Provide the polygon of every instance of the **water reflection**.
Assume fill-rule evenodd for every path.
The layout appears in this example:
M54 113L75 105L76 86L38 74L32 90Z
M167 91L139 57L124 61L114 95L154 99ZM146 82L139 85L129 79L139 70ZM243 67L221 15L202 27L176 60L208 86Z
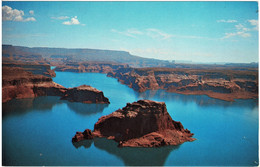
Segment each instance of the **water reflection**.
M103 110L107 107L108 107L109 104L88 104L77 102L71 102L63 100L64 104L65 102L69 108L76 113L84 116L95 114L102 112L103 112Z
M163 166L169 155L172 151L177 149L181 146L180 145L176 146L168 146L157 148L138 148L126 147L120 148L116 146L119 144L112 140L110 140L103 138L97 138L93 140L86 140L83 142L79 142L73 145L77 148L84 146L85 148L89 148L92 143L91 141L94 141L94 146L99 149L104 150L110 154L112 154L116 156L124 161L125 166Z
M248 99L246 100L236 99L235 102L231 102L217 99L209 97L206 95L186 95L174 93L167 92L164 90L148 90L146 91L141 93L135 92L138 98L145 99L158 99L161 101L176 101L187 104L193 102L194 102L200 106L204 107L207 106L227 106L225 107L232 106L236 106L247 107L251 109L256 108L254 107L258 106L258 99Z
M2 114L4 118L4 116L13 115L20 115L37 110L38 111L50 111L55 105L63 103L59 100L60 98L61 97L53 96L43 96L41 97L25 99L14 99L5 103L2 103Z
M21 115L25 114L29 112L38 111L51 111L54 106L56 105L66 103L70 110L71 110L78 114L84 115L85 116L102 112L107 106L108 108L108 104L87 104L76 102L71 102L64 100L60 100L60 97L56 96L42 96L40 97L24 99L13 99L5 103L2 103L2 116L4 117L14 115Z
M73 142L71 143L75 146L74 147L78 149L78 148L82 146L87 149L88 148L90 148L91 144L92 146L93 140L84 140L82 141L77 142Z

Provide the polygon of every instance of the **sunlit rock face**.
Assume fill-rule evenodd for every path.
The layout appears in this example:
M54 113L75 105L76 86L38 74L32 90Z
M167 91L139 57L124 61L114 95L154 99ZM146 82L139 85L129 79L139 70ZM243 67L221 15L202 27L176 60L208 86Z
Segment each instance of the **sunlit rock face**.
M192 138L193 134L188 130L183 128L183 125L179 122L173 120L167 111L166 106L164 102L158 102L147 100L141 100L132 103L128 103L125 107L114 112L109 115L101 117L95 125L94 130L91 134L90 139L91 136L98 137L105 137L109 139L113 139L119 143L119 146L126 147L158 147L168 145L178 145L186 141L192 141L196 139ZM77 133L74 138L80 138ZM83 136L82 139L88 138L87 136Z

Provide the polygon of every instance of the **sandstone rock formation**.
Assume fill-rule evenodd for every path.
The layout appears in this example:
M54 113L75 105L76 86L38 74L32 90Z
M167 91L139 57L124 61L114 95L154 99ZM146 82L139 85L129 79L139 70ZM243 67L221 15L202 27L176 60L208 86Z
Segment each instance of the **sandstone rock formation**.
M83 133L81 132L76 132L76 134L72 139L73 142L77 142L87 139L93 139L94 137L91 131L92 130L86 129Z
M14 98L20 99L23 98L31 98L39 96L44 96L48 95L53 96L62 96L66 90L67 89L58 84L53 82L51 78L41 75L35 75L30 72L23 70L23 68L19 67L3 67L2 70L3 70L2 74L2 102L6 102Z
M73 62L69 63L65 63L67 64L57 66L55 70L58 71L75 72L81 73L84 72L103 73L106 73L111 72L120 68L126 68L130 66L126 64L125 64L102 62Z
M76 88L66 88L52 81L53 78L42 75L37 75L25 70L23 65L18 67L9 65L11 66L4 66L2 69L2 101L3 103L15 98L17 99L28 98L33 98L39 96L61 96L63 100L68 100L73 102L96 103L109 103L109 101L105 96L104 98L103 92L96 89L90 86L84 85L80 86ZM42 68L41 65L37 65L38 66ZM25 65L28 66L30 65Z
M132 68L122 68L115 71L106 74L111 77L117 78L119 82L127 85L137 91L142 92L149 89L152 90L160 89L164 89L169 92L172 92L184 94L203 94L207 95L211 97L229 101L233 101L235 99L239 99L258 98L258 71L247 71L216 69L184 69L162 68L142 68L138 69Z
M183 125L179 122L173 120L167 111L166 106L164 102L158 102L147 100L140 100L131 104L129 102L125 107L114 112L109 115L101 117L95 125L93 133L86 133L82 134L77 132L75 136L72 141L74 142L89 138L98 137L105 137L109 139L113 139L119 143L119 146L126 147L158 147L168 145L178 145L186 141L192 141L196 139L192 138L193 134L188 130L183 128ZM85 132L89 132L88 128Z
M81 85L81 86L73 88L68 88L64 95L61 99L63 100L67 100L73 102L93 103L110 103L108 99L109 98L104 97L104 95L102 91L97 90L97 89L87 85Z

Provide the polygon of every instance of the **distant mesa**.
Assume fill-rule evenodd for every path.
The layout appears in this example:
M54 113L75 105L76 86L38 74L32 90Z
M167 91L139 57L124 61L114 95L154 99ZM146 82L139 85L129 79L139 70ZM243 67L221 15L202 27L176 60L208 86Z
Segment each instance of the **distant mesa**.
M55 65L62 64L72 62L84 62L88 61L103 62L126 63L134 67L141 67L162 66L171 65L170 61L149 58L145 58L133 55L128 52L124 51L110 50L90 49L84 48L77 49L61 48L35 47L31 48L27 47L19 46L6 45L2 45L2 52L6 60L11 59L9 60L38 61L44 61L51 62L52 65L57 64Z
M139 101L127 104L124 108L116 110L116 111L106 116L101 117L95 125L93 131L86 129L83 133L79 132L72 138L72 142L78 142L87 139L92 139L98 137L104 137L108 139L112 139L119 143L119 147L157 147L169 145L178 145L183 143L187 141L194 141L193 134L188 129L184 129L183 125L179 122L173 120L167 111L166 106L164 102L157 102L149 100L139 100Z

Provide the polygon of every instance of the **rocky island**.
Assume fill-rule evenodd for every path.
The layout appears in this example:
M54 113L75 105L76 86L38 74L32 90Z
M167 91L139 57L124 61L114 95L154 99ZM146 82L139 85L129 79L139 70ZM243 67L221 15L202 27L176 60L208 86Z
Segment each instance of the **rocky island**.
M73 102L94 103L110 103L108 99L108 98L105 97L102 91L98 90L97 89L92 87L88 85L81 85L81 86L73 88L68 88L65 93L61 98L61 100L67 100Z
M158 102L147 100L139 100L139 101L127 104L124 108L116 110L116 111L106 116L102 116L95 125L93 131L86 129L83 133L79 132L72 138L72 142L76 142L87 139L92 139L96 137L104 137L108 139L112 139L119 143L119 147L158 147L168 145L178 145L183 143L187 141L194 141L193 134L188 129L184 129L183 125L179 122L173 120L167 111L166 106L164 102Z

